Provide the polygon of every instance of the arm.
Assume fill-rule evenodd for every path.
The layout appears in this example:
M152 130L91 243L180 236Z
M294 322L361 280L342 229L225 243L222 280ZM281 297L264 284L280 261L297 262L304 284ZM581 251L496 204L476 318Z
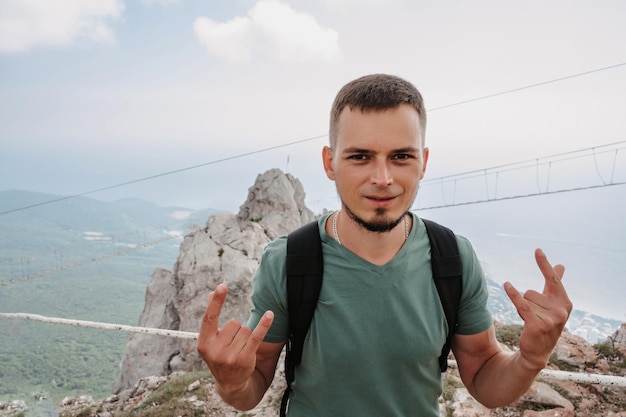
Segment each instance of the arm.
M485 406L492 408L509 404L527 391L537 374L542 368L528 368L520 358L519 352L506 352L501 349L495 337L495 331L493 326L483 332L471 336L456 335L453 342L453 351L458 364L461 377L470 394Z
M271 383L273 379L278 359L285 343L268 343L263 341L273 321L274 314L270 311L264 314L256 328L252 330L236 321L232 320L227 322L222 328L218 328L219 317L227 292L226 286L220 285L209 296L209 302L202 321L197 348L200 355L209 367L213 376L217 392L225 402L240 410L249 410L258 404Z
M493 326L484 332L474 335L455 335L452 348L458 363L461 378L471 394L479 401L490 408L505 405L513 401L526 392L536 376L546 365L550 355L558 340L573 306L561 282L565 268L559 264L552 268L542 250L536 250L535 255L537 263L546 280L542 294L529 289L523 296L509 283L505 283L505 290L525 324L519 341L520 349L513 353L504 352L500 347L495 337Z

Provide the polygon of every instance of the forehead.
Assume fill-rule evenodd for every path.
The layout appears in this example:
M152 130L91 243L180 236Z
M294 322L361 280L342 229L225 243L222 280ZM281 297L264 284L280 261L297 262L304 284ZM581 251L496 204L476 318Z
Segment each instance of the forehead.
M423 135L417 111L410 105L404 104L397 107L386 109L367 109L363 111L358 108L345 107L341 112L337 120L336 131L336 147L343 148L357 146L368 148L372 146L397 148L412 147L421 148Z

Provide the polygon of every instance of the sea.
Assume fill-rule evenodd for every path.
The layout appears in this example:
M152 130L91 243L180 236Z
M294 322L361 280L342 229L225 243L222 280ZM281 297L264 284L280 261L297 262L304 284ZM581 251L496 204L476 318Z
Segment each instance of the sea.
M509 280L521 292L531 289L543 291L544 279L534 260L534 249L542 248L551 263L565 265L563 283L575 309L617 321L626 322L626 213L623 206L626 201L626 186L614 186L545 195L472 204L463 204L445 208L415 210L419 216L432 219L448 226L471 241L487 275L499 285Z

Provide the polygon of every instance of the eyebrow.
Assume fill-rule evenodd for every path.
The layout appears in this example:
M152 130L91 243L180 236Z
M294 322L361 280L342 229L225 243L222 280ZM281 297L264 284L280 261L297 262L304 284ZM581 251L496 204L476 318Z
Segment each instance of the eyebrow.
M351 154L355 153L364 154L372 154L377 152L370 149L351 147L352 148L347 148L343 150L342 154ZM400 153L418 153L420 148L412 147L406 147L404 148L394 149L390 152L395 154Z

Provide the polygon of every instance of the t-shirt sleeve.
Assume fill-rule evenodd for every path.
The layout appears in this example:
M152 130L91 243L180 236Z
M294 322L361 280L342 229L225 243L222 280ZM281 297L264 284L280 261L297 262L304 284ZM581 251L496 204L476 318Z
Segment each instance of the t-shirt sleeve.
M252 306L251 314L247 324L249 328L254 329L266 311L271 310L274 314L274 321L264 340L273 343L285 342L288 338L288 320L285 266L286 262L286 237L280 237L267 245L263 253L262 259L253 279Z
M482 269L470 242L465 238L461 236L457 236L457 241L462 258L463 266L463 285L461 301L459 309L459 320L457 333L464 335L470 335L479 333L488 329L493 323L493 319L487 307L488 295L488 289Z

